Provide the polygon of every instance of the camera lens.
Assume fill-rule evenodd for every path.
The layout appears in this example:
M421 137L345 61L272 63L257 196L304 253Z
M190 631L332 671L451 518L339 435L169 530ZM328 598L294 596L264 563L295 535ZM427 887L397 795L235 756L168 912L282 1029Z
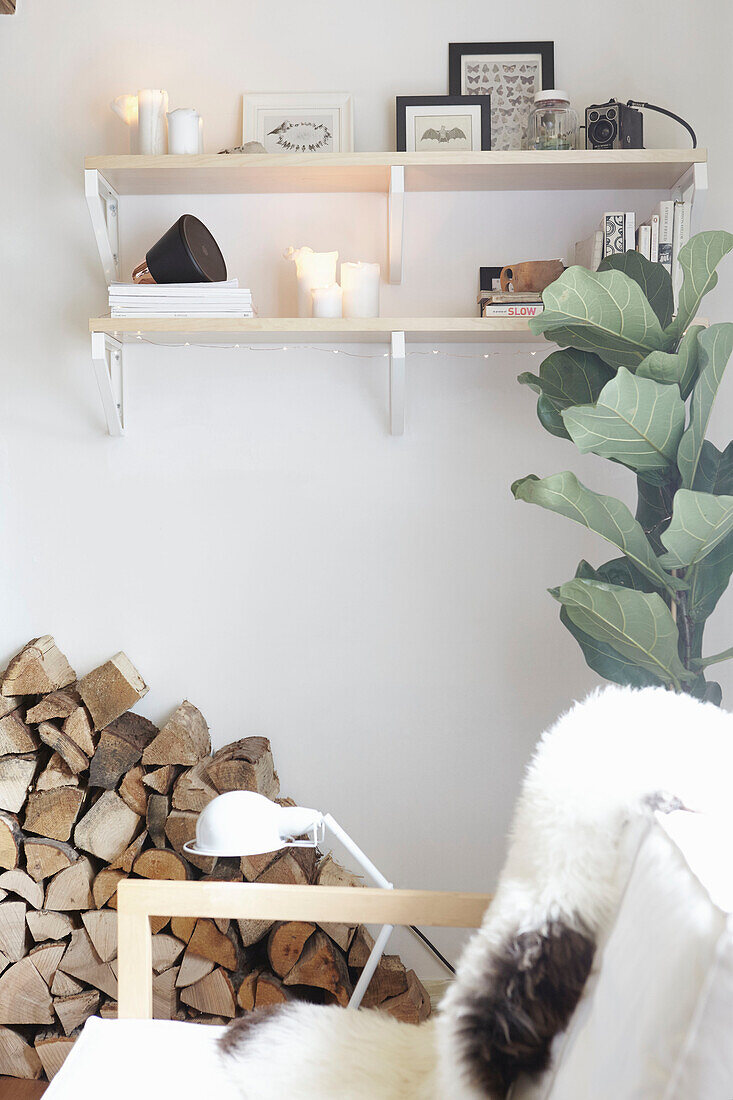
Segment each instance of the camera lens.
M593 122L597 122L599 117L598 111L590 111L588 117L589 121Z
M609 109L607 112L605 117L610 120L614 120L616 117L616 113L615 109Z
M613 141L616 137L617 129L615 122L607 119L602 119L593 127L592 134L592 144L605 145Z

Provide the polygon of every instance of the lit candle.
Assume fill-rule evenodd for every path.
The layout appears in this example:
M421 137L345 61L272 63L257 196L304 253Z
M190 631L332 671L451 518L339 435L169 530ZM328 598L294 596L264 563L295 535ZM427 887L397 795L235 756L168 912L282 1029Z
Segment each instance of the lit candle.
M336 266L339 252L316 253L307 246L296 249L290 248L284 253L285 257L294 261L296 265L298 300L298 317L312 317L313 297L311 292L314 288L331 287L336 281Z
M141 154L152 155L166 154L167 148L166 114L168 107L168 95L166 91L155 89L143 89L138 92L138 120L139 150Z
M137 95L128 93L115 98L110 105L114 113L129 127L130 153L134 154L138 152L138 100Z
M342 289L338 284L334 283L326 287L316 287L312 289L312 317L317 318L340 318L342 314Z
M200 136L198 112L192 108L179 108L167 113L168 127L168 150L170 154L186 155L187 154L198 154Z
M347 318L366 318L379 316L379 297L380 265L376 263L355 263L343 262L341 266L341 283L343 294L343 316Z

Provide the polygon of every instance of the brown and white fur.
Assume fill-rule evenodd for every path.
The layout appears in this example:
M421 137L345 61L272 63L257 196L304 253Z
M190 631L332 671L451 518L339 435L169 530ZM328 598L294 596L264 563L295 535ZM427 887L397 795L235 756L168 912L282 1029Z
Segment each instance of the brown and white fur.
M470 940L438 1017L419 1028L399 1023L373 1011L351 1012L335 1007L291 1005L266 1016L236 1020L222 1040L222 1052L245 1100L337 1100L474 1100L503 1097L522 1073L539 1074L549 1064L552 1040L565 1029L579 999L592 964L597 939L614 915L631 857L632 824L660 809L713 810L729 806L733 768L733 716L711 705L659 689L634 690L610 686L572 707L541 739L530 764L516 808L508 854L493 903L480 930Z

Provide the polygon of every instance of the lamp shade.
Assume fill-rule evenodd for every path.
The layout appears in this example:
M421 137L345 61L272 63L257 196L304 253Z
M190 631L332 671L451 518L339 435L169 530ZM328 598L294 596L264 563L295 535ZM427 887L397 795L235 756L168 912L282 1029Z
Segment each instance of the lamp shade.
M219 857L263 854L293 846L315 846L315 838L304 841L295 839L320 825L323 819L319 811L300 807L282 807L257 793L245 791L232 791L221 795L212 800L199 815L196 826L196 839L184 845L184 850L199 855Z

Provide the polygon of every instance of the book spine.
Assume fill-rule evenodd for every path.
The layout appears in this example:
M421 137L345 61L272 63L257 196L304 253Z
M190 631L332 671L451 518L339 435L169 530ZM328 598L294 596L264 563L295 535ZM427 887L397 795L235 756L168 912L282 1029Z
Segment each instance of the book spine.
M651 258L650 253L651 227L647 224L642 224L637 231L637 250L648 260Z
M512 305L490 304L488 303L482 306L482 317L530 318L538 315L542 313L544 309L543 304L523 304Z
M679 201L674 203L674 219L672 253L672 278L675 308L676 310L683 278L682 270L679 261L679 251L689 239L690 228L689 209L689 203Z
M631 211L625 213L624 218L624 251L628 251L635 250L636 241L635 226L635 213Z
M674 216L674 202L670 200L664 200L659 203L658 211L659 219L659 260L671 275L672 271L672 247Z
M606 212L602 221L603 238L603 257L624 252L624 246L625 215L621 212Z
M659 262L659 214L656 213L651 216L650 223L651 234L650 253L650 258L652 262Z

